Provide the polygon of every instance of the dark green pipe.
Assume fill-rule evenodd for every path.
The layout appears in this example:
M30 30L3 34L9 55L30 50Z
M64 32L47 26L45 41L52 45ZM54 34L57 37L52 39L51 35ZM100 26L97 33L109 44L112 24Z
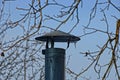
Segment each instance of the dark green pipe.
M44 50L43 51L42 53L45 55L45 80L65 80L65 50L60 48L49 48Z

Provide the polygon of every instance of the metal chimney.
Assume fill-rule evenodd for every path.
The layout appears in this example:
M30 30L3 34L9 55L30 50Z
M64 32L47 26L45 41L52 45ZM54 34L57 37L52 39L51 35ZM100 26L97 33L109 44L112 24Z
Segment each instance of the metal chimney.
M53 31L51 32L39 37L34 38L39 41L43 41L46 42L46 49L42 50L42 54L46 55L45 56L45 80L65 80L65 49L59 48L54 48L54 42L66 42L68 43L68 47L69 47L69 43L79 41L80 39L80 38L70 34L60 31ZM51 46L49 46L49 43L51 43Z

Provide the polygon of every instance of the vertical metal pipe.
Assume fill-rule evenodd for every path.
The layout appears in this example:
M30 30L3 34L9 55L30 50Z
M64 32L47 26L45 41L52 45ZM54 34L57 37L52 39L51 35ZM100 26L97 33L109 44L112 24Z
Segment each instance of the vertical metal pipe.
M45 80L65 80L65 50L60 48L47 48L49 49L45 49L43 52L44 55L45 53Z

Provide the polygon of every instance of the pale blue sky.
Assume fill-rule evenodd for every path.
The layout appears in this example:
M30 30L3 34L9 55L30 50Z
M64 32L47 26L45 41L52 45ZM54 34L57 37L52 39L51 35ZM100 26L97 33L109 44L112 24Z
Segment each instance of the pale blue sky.
M75 72L78 73L83 69L88 66L88 65L90 62L87 57L83 57L85 56L79 53L81 52L85 52L90 50L91 51L95 51L99 50L98 45L102 47L104 42L107 40L107 35L106 35L102 33L98 32L96 33L82 37L81 36L81 40L77 42L77 46L75 49L74 44L70 44L69 50L68 48L66 51L66 62L68 61L68 57L71 56L70 59L70 63L66 66L69 67ZM90 12L94 4L94 0L83 0L83 7L79 6L79 16L80 22L77 26L71 33L72 34L78 36L84 35L83 34L83 26L86 26L88 23ZM17 19L21 18L20 14L24 12L16 10L16 7L20 7L25 8L30 7L28 6L29 0L15 0L17 1L6 2L6 6L5 8L7 15L8 13L12 14L10 16L12 21L19 20ZM105 22L101 22L100 19L101 21L104 17L102 12L100 12L101 8L105 6L103 5L99 5L97 11L96 16L92 21L90 25L90 27L106 31L106 26ZM109 11L106 11L108 21L110 28L109 26L109 31L114 33L116 24L116 19L110 15L114 15L118 18L120 17L120 13L111 6L110 5ZM23 34L23 32L21 32L20 28L14 28L16 29L11 29L7 32L5 33L10 33L6 35L7 40L6 41L11 39L11 38L21 34ZM85 73L81 76L85 76L91 80L96 80L98 76L97 75L96 76L92 66L92 68ZM51 14L52 16L59 12L57 7L51 6L50 8L46 8L46 11L45 9L44 14ZM73 25L74 21L70 21L64 25L59 29L66 32L69 32L72 27L71 25ZM56 28L58 25L58 23L54 21L45 21L43 25L49 25L49 27ZM110 58L108 55L108 54L104 54L102 57L101 61L99 62L104 63ZM66 48L67 45L63 43L61 44L56 44L57 47L61 47ZM65 0L67 1L60 1L60 3L68 4L72 2L69 0ZM120 1L118 0L112 0L115 4L119 5L120 3ZM111 80L115 79L115 75L112 75L110 74L111 77L107 80L111 79ZM99 0L101 2L105 0ZM80 80L85 80L81 78L80 78ZM104 51L107 53L108 53L108 51ZM0 0L0 4L1 6L1 2ZM64 47L62 46L65 45ZM114 69L113 72L114 74Z

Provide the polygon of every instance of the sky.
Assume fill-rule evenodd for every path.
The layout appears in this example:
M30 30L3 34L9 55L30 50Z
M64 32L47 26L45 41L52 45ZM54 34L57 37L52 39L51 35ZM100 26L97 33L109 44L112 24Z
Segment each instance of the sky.
M100 50L98 46L102 47L104 43L105 43L108 38L106 34L99 32L89 35L83 36L82 35L84 34L84 26L88 26L87 25L89 21L90 15L90 10L91 12L93 5L94 7L95 0L89 0L91 1L85 0L83 2L83 7L79 6L79 14L80 22L77 26L71 33L72 34L76 36L81 36L83 37L79 37L82 39L76 43L77 46L76 49L73 43L71 43L69 48L67 50L66 48L67 44L65 43L56 43L56 47L58 47L66 49L66 67L68 67L75 72L78 73L84 69L84 68L88 66L88 65L91 61L87 59L89 58L79 52L96 51ZM6 15L10 13L10 19L13 21L17 20L21 18L20 14L23 12L16 9L18 7L22 7L27 8L29 7L28 3L31 1L27 0L17 0L15 1L8 1L7 0L5 9L6 11ZM105 7L105 5L98 5L97 10L96 17L92 20L90 25L89 26L93 28L99 29L105 31L106 31L107 28L105 22L100 21L104 18L102 11L101 13L101 8ZM115 15L118 19L120 16L120 12L119 12L114 8L111 5L108 11L105 11L105 13L107 16L108 21L109 25L109 32L113 32L114 34L115 30L116 20L112 15ZM6 41L11 39L17 36L18 35L23 34L23 33L20 28L15 28L17 29L10 29L10 30L5 33L7 33L6 37ZM98 78L98 76L93 69L93 65L88 71L81 76L80 80L84 80L84 76L86 76L91 80L97 80ZM60 8L52 6L50 6L43 11L45 15L53 15L51 16L58 14L56 13L60 13L58 11ZM62 26L61 27L59 30L66 32L69 32L72 27L71 25L74 25L75 20L66 23ZM42 24L46 26L49 25L49 27L50 27L55 29L58 25L58 23L53 21L46 21ZM106 54L108 53L108 50L106 50L104 55L101 58L100 63L103 64L109 60L110 59L110 55ZM60 1L60 3L64 4L69 5L70 2L71 4L71 1L67 0L65 1ZM115 75L112 75L112 73L110 73L110 78L109 76L108 80L112 79L111 80L115 79ZM110 0L113 1L118 7L120 2L119 0ZM103 2L105 0L99 0L99 2ZM68 65L67 63L68 59L70 63ZM1 0L0 2L0 8L1 6ZM91 30L85 30L89 32ZM43 29L43 33L44 31L46 29ZM114 74L114 69L112 71ZM50 30L46 31L49 32ZM105 68L102 69L105 70ZM68 77L68 75L65 76ZM69 59L70 56L70 61ZM6 19L6 16L5 17ZM26 25L27 27L27 24ZM102 76L102 73L101 74Z

